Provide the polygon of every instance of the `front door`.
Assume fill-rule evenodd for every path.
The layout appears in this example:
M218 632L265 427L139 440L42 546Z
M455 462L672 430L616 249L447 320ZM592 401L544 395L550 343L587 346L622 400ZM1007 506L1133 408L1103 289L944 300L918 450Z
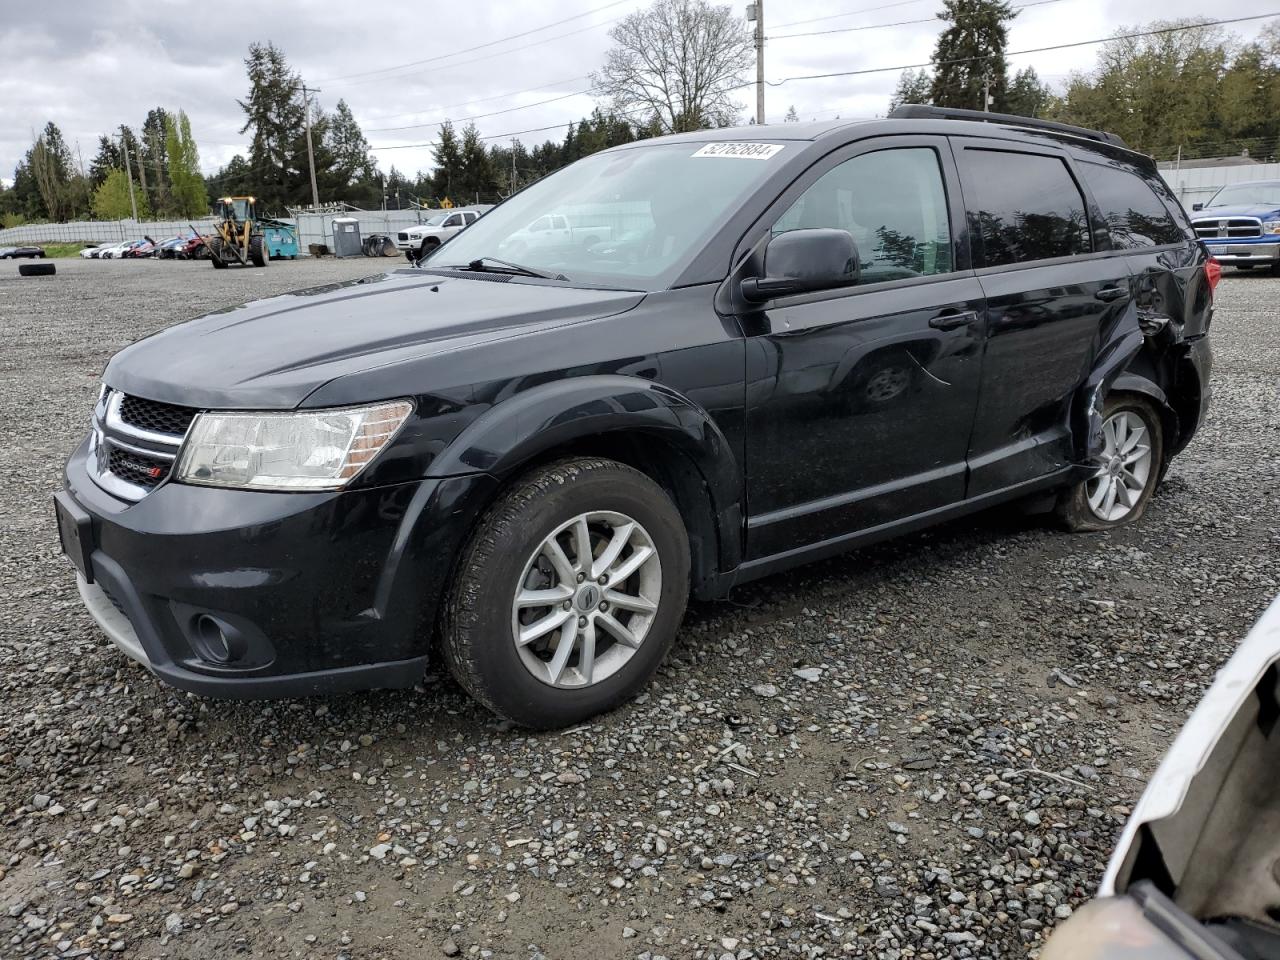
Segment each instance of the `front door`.
M747 423L748 559L774 556L946 506L964 498L968 445L980 379L980 349L984 332L984 295L969 266L966 244L953 228L964 223L949 147L943 138L905 137L849 147L819 164L779 199L766 224L773 234L799 228L828 227L850 231L857 244L862 273L856 286L778 299L761 313L741 318L747 337Z

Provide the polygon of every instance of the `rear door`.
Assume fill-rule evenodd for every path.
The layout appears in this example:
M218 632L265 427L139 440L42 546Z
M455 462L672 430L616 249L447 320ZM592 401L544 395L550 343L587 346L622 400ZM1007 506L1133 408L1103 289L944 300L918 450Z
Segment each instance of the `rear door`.
M982 376L968 458L970 474L967 496L973 497L1030 483L1058 472L1080 458L1073 428L1073 409L1104 348L1111 343L1132 305L1132 283L1126 261L1112 252L1106 233L1091 217L1073 165L1064 152L1052 146L1028 146L1018 142L953 137L979 280L986 297L987 317Z

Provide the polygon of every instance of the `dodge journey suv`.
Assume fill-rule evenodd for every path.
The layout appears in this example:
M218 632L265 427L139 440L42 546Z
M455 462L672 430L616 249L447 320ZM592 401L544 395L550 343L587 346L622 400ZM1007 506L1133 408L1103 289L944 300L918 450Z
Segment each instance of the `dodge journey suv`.
M1211 293L1220 273L1152 163L1109 134L1018 118L907 106L885 120L706 131L648 140L594 154L522 191L435 250L417 267L279 296L186 322L127 347L107 364L88 435L71 457L55 507L62 541L89 611L122 651L177 688L211 696L274 697L415 684L435 654L484 706L533 728L572 724L636 695L671 648L690 592L705 599L772 572L1011 500L1051 508L1069 530L1105 530L1140 518L1173 457L1191 440L1209 404ZM551 213L606 226L619 243L528 245L517 263L508 239Z

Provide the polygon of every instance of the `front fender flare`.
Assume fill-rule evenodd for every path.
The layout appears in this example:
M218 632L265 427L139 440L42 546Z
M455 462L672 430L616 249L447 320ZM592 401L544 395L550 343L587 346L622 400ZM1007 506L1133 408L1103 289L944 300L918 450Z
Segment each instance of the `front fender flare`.
M548 451L607 434L639 435L660 441L684 457L697 469L710 497L720 549L720 565L736 566L740 552L743 505L742 475L734 449L707 412L676 391L645 379L616 375L601 375L565 379L531 388L499 402L467 426L431 464L427 476L441 477L480 472L505 480Z

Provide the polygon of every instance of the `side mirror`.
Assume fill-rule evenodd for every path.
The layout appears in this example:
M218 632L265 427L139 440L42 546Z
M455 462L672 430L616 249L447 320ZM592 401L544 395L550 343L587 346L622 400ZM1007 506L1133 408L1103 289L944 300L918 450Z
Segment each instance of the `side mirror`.
M780 296L835 288L858 283L860 266L856 244L848 231L828 228L809 228L790 231L772 237L765 249L764 277L743 279L741 286L742 297L750 302L761 303Z
M1202 210L1204 207L1204 203L1200 202L1195 202L1197 203L1193 203L1192 208L1193 212Z

